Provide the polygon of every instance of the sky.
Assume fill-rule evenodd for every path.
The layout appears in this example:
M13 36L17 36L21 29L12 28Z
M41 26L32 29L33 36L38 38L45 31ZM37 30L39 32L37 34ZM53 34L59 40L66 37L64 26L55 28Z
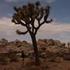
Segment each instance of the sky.
M25 30L22 26L18 26L11 22L11 19L13 15L15 12L13 9L14 6L21 6L28 3L29 2L33 2L33 3L37 1L40 1L43 6L46 6L47 4L51 6L50 14L50 18L54 19L52 20L54 21L50 24L45 24L41 27L39 31L38 30L37 39L41 38L39 39L43 38L41 39L48 39L46 38L50 39L50 38L63 41L66 42L70 42L70 0L0 0L0 39L5 38L10 41L18 39L20 40L24 40L31 41L30 37L27 33L27 35L23 35L21 36L17 35L15 31L18 29L22 29Z

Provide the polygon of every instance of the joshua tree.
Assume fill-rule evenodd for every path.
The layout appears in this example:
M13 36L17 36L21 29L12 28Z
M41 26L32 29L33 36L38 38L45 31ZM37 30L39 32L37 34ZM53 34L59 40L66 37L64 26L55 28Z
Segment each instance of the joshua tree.
M39 28L45 23L49 23L53 20L51 19L52 20L47 20L49 16L50 8L49 6L43 7L40 5L40 2L35 2L37 3L28 3L28 5L22 5L24 6L17 8L18 7L14 7L15 13L13 16L12 22L16 23L14 24L19 24L25 27L26 27L27 31L23 32L19 30L15 31L18 33L16 34L23 35L29 33L31 37L33 45L35 58L36 64L39 64L39 57L37 45L36 39L36 35ZM37 21L37 27L35 22L35 21ZM43 19L43 20L42 21L42 19Z

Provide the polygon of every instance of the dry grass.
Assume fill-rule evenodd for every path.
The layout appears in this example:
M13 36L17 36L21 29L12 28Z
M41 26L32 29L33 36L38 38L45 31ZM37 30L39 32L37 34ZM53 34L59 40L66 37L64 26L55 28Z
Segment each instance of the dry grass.
M48 59L41 59L41 63L40 66L38 66L34 65L34 64L33 60L27 58L26 60L25 58L25 61L11 62L5 65L0 65L0 70L70 70L70 61L66 61L66 60L59 61L60 59L61 58L57 58L57 61L52 62L47 60Z

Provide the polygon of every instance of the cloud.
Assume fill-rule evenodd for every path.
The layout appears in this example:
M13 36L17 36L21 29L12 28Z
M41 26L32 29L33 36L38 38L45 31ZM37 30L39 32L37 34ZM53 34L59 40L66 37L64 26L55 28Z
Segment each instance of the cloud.
M70 32L70 24L66 23L64 23L54 22L50 24L46 24L42 26L41 30L38 31L41 32L42 30L43 33L47 33L46 32L50 34L53 34L65 32Z
M22 29L25 30L25 28L23 29L23 27L19 25L15 25L15 24L11 22L11 18L3 17L4 18L0 18L0 39L3 38L5 38L9 40L9 41L17 39L24 40L26 37L27 41L29 37L27 35L25 36L20 36L16 34L16 30L18 29L22 30Z
M37 37L40 38L51 38L63 41L64 42L69 42L70 40L70 24L66 23L54 22L50 24L46 24L42 26L38 32Z
M18 2L20 0L4 0L7 2Z
M70 41L70 24L66 23L54 22L50 23L52 24L44 24L39 30L37 36L37 38L51 38L58 39L66 41ZM0 39L3 38L5 38L9 40L13 40L17 39L24 40L30 40L30 36L28 34L23 36L24 35L21 36L17 35L15 31L17 30L15 29L25 30L25 28L23 28L23 27L19 25L15 25L15 24L11 22L11 18L3 17L4 18L0 18Z
M19 1L28 2L34 2L39 1L37 0L19 0L21 1L17 0L4 0L7 2L19 2L17 1L21 2ZM42 1L44 0L39 0L40 1L46 3L44 2L51 3L52 3L56 1L57 0L48 0Z

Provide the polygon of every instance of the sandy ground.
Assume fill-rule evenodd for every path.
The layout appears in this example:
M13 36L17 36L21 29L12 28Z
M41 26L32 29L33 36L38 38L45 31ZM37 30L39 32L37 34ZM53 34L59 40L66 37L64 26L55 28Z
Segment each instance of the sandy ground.
M58 62L53 62L45 60L42 61L40 66L35 66L33 62L32 62L27 59L26 59L24 63L23 61L21 62L22 61L8 63L7 65L1 65L0 63L0 70L70 70L70 61L62 60L64 61Z

